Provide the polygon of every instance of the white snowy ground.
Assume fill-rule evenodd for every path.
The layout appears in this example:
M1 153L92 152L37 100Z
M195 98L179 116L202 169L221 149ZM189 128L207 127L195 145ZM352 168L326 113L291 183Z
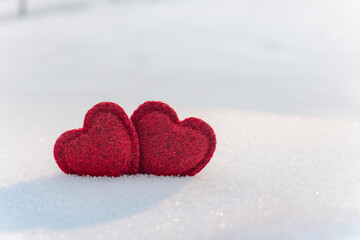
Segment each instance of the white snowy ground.
M287 1L196 1L160 0L90 4L83 8L36 11L23 19L5 18L0 20L0 239L360 239L360 67L359 3L355 1L305 1L294 3ZM89 108L101 101L113 101L123 106L129 115L141 102L152 99L166 101L178 111L180 118L191 116L200 117L212 125L218 137L217 150L209 165L195 177L187 178L145 176L141 175L116 178L99 178L67 176L59 170L52 156L53 145L57 137L66 130L81 127L84 115Z

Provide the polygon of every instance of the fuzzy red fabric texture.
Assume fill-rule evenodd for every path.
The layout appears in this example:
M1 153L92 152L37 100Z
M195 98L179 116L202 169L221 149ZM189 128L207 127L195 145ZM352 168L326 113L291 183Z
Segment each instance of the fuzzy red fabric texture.
M121 107L114 103L108 102L103 102L96 105L88 111L85 117L83 128L68 131L62 134L57 140L54 147L54 156L57 163L61 170L67 174L72 174L96 176L119 176L125 174L137 174L139 163L139 145L137 135L134 128L125 112Z
M215 150L216 144L216 137L212 128L205 122L197 118L188 118L183 121L179 121L177 114L169 105L161 102L149 101L139 106L130 118L136 130L139 139L140 149L140 158L139 173L159 175L166 175L193 176L202 170L210 160Z

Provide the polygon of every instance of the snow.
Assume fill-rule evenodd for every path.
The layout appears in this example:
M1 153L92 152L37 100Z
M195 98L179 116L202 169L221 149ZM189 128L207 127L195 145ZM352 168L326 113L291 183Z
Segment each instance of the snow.
M78 127L81 121L67 115L75 125L63 124L55 115L46 120L52 125L31 131L24 137L3 145L2 158L0 198L0 235L41 239L58 239L71 237L75 239L113 239L122 238L141 239L145 238L156 239L173 238L177 239L240 238L253 239L264 238L269 239L294 238L321 239L355 237L359 236L360 211L359 160L360 128L355 120L334 120L242 112L234 110L183 110L179 109L179 113L199 116L211 123L218 136L217 150L209 165L197 176L184 178L145 176L141 175L116 178L97 178L69 176L62 174L53 160L52 149L56 137L67 128ZM42 123L43 115L30 120ZM8 133L7 126L2 125L2 132Z
M82 8L61 8L47 11L49 4L38 0L27 17L19 19L0 18L0 159L0 239L274 239L360 239L360 140L359 89L360 32L357 25L359 5L356 1L304 1L297 4L279 0L268 3L264 1L145 1L108 3L97 1ZM181 178L138 175L115 178L99 178L67 176L59 170L52 156L53 145L57 137L66 130L81 127L84 115L89 108L101 101L113 101L121 105L129 115L145 100L162 100L174 107L182 119L191 116L200 117L212 125L218 137L217 150L209 165L194 177Z
M0 39L1 93L17 99L25 94L29 97L60 98L72 97L78 93L95 96L100 99L116 97L134 104L150 99L160 99L190 106L195 103L202 106L212 106L291 114L302 114L336 116L359 115L360 102L359 91L360 32L358 28L360 3L356 1L307 1L301 4L292 4L279 0L269 3L260 0L254 1L177 1L173 0L152 2L142 1L108 4L73 10L69 9L40 14L36 11L26 19L0 22ZM140 94L133 93L135 87Z

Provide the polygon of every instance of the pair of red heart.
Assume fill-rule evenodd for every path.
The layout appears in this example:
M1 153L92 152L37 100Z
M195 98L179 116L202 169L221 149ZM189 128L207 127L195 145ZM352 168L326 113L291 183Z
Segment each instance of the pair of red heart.
M176 112L171 107L164 103L151 101L143 104L134 112L130 119L119 105L109 102L101 102L88 111L85 117L83 128L68 131L62 134L57 140L54 147L54 157L61 170L67 174L72 174L96 176L119 176L125 174L131 174L144 173L142 174L193 176L202 170L210 160L215 150L216 142L215 133L207 123L197 118L189 118L179 122Z

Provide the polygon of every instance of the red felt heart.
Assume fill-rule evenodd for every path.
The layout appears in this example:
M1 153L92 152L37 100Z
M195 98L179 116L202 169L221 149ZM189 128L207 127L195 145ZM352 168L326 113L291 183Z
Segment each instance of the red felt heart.
M108 102L103 102L96 105L88 111L85 117L83 128L68 131L62 134L57 140L54 147L54 157L61 170L67 174L72 174L96 176L119 176L123 174L134 174L138 173L139 159L139 147L137 135L134 128L125 112L121 107L114 103Z
M193 176L202 170L210 160L215 150L216 144L216 139L214 131L208 124L201 120L196 118L188 118L180 122L175 111L165 103L151 101L143 104L132 114L131 120L137 132L140 146L140 161L139 172L148 174L161 175L177 175L184 176L188 175Z

